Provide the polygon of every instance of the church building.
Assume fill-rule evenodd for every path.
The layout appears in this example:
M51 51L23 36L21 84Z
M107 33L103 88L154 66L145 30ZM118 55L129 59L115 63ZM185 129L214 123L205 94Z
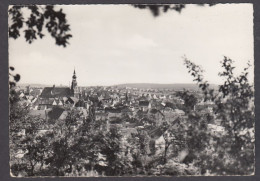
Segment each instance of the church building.
M40 98L57 98L70 97L74 97L79 98L79 90L77 84L77 78L76 73L74 68L74 74L73 72L71 87L56 87L54 84L53 87L45 87L42 92L40 96Z

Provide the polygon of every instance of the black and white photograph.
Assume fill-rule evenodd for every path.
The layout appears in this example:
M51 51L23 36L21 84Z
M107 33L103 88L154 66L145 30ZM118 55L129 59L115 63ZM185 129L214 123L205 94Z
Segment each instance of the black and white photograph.
M46 5L10 5L8 9L9 103L9 161L11 177L157 177L182 176L255 176L255 158L254 41L253 4L248 3L212 4L116 4Z

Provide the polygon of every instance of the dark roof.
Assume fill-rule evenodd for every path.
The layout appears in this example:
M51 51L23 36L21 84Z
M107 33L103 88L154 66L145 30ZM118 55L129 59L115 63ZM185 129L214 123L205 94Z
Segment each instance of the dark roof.
M151 138L154 139L158 139L162 134L163 136L163 134L166 130L167 129L160 128L156 128L152 130L148 133Z
M149 105L149 101L139 101L139 106L148 106Z
M89 95L89 100L93 102L99 102L98 97L97 95L91 95L90 97Z
M139 122L134 122L136 127L139 126L143 126L143 123Z
M59 118L65 109L62 108L58 106L55 106L55 108L54 106L52 110L48 112L48 115L50 119L54 119L54 120Z
M105 108L106 113L107 112L114 113L121 113L121 109L117 108L112 108L109 107Z
M137 100L142 101L147 101L147 98L144 96L139 97Z
M79 100L75 105L75 107L85 107L85 102L83 100Z
M96 112L95 115L98 116L107 116L109 114L101 112Z
M132 110L130 108L126 107L122 109L121 112L132 112Z
M156 109L152 109L151 108L150 113L155 114L159 111Z
M66 103L70 103L72 104L76 103L75 104L79 101L76 97L68 97L68 100L67 98Z
M113 124L119 124L123 122L122 119L121 119L117 117L110 117L109 120L110 123Z
M165 116L161 111L156 109L154 109L150 110L151 115L152 114L156 114L158 113L162 116L165 117Z
M45 98L63 97L68 97L73 95L73 93L69 87L45 87L42 92L40 96L40 97Z
M138 110L137 113L137 114L146 115L148 113L148 109L147 111Z

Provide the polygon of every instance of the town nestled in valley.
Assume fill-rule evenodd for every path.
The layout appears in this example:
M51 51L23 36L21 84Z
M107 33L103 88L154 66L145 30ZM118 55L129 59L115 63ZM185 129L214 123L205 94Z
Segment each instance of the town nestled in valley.
M115 128L121 136L118 143L121 150L126 153L134 151L129 144L129 139L137 135L144 139L143 148L145 153L146 161L154 159L154 157L167 159L168 155L175 154L176 158L182 163L185 168L186 164L190 163L189 152L185 140L185 136L188 132L182 133L182 137L177 154L171 151L167 153L168 148L171 144L168 139L169 130L174 130L179 131L181 126L189 126L185 120L188 119L187 108L199 112L201 116L206 116L213 115L214 102L210 101L204 101L202 92L198 89L197 85L189 85L187 90L177 86L177 91L173 88L164 88L154 84L148 84L151 88L147 88L147 84L128 84L113 86L102 86L82 87L77 84L77 77L75 69L72 76L72 82L70 86L58 86L42 87L41 85L29 86L21 86L17 85L15 88L19 104L28 110L28 115L36 117L40 123L36 129L35 136L40 136L54 133L53 125L56 121L62 124L68 124L66 122L72 111L75 117L69 128L71 132L76 131L87 122L92 122L99 123L98 131L108 132ZM220 137L224 134L226 130L217 120L213 120L207 124L208 133L212 134L216 137ZM108 166L101 153L98 157L100 167ZM22 137L26 135L28 130L25 122L24 129L19 130L18 135ZM19 149L16 156L22 158L27 152Z
M94 121L102 121L107 126L102 129L109 129L109 127L118 127L126 140L131 133L137 133L138 129L147 131L148 135L155 144L150 148L153 150L157 150L158 154L163 148L165 143L162 138L167 129L163 130L159 127L165 123L175 123L180 118L187 117L184 111L185 106L185 102L181 97L181 93L188 90L183 89L178 90L163 88L137 88L127 84L115 86L104 86L82 87L77 84L77 78L75 69L72 78L72 82L70 87L63 86L41 87L32 87L29 85L25 87L17 87L16 90L19 94L20 105L30 108L29 115L38 116L47 123L47 120L64 120L68 114L68 110L73 110L77 112L84 121L91 117ZM205 115L213 112L214 103L210 101L204 102L202 93L193 84L189 93L199 98L193 104L191 109L198 110ZM223 131L223 127L222 127L216 123L211 123L210 128L216 134ZM43 129L39 128L39 132L50 131L45 128L49 125L42 125ZM83 122L78 121L77 124L82 124Z

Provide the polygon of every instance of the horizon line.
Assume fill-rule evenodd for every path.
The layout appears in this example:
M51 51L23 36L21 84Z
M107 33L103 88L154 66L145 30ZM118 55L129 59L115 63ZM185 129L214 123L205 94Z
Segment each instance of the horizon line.
M93 85L78 85L78 87L92 87L105 86L103 87L115 86L127 84L130 85L137 84L141 85L139 84L144 84L148 85L146 84L161 85L167 85L186 84L199 85L196 83L117 83L119 84L103 85L97 85L99 84ZM31 85L29 84L33 85L37 84L47 86L52 86L54 85L58 87L59 86L63 86L70 87L70 86L62 84L54 84L38 83L19 83L18 81L17 85L19 85L17 86L25 84L27 85ZM210 83L210 85L219 85L221 84L214 83Z

